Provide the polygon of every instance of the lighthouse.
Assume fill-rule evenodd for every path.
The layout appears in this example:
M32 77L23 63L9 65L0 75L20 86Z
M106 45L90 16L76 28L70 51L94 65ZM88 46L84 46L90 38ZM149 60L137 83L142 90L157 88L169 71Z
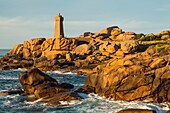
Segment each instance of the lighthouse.
M55 43L55 48L56 50L60 50L61 48L60 46L61 38L65 37L64 36L64 32L63 23L64 19L60 14L59 12L58 16L55 17L55 29L54 33Z
M60 14L59 12L58 16L55 17L55 26L54 37L56 38L60 38L64 37L64 32L63 23L64 19Z

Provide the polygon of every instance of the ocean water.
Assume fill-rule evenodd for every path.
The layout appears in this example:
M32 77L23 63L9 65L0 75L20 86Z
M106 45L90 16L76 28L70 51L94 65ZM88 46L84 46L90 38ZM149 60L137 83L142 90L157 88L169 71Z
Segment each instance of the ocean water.
M6 53L10 51L10 49L0 49L0 58L2 58Z
M120 101L116 101L112 99L107 99L103 97L101 97L95 94L87 94L89 95L83 94L79 94L84 97L86 99L67 102L68 101L62 102L61 103L66 106L55 107L51 106L47 106L46 104L38 104L37 101L33 102L21 101L21 99L19 95L9 96L0 96L0 113L115 113L123 109L132 108L150 109L155 110L159 113L165 113L170 109L170 105L169 105L165 103L149 103L148 101L132 102ZM22 88L18 80L19 77L21 73L25 71L25 70L18 69L16 70L10 70L0 71L0 91L18 88ZM70 83L77 87L83 86L83 84L85 80L85 76L80 76L75 73L67 72L69 73L64 73L56 71L48 71L50 72L46 72L46 73L60 82L65 82ZM8 50L0 50L0 56L2 56L7 53Z

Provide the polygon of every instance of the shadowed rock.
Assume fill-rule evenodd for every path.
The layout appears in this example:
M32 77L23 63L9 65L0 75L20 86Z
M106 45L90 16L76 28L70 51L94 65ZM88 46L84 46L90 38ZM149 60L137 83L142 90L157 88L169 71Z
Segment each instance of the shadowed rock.
M54 86L59 84L58 83L57 81L46 74L42 72L38 69L37 68L33 68L33 69L28 70L22 74L19 78L19 80L25 92L25 93L30 94L34 94L34 92L36 89L35 85L36 86L38 87L40 85L45 84L50 87L52 85Z
M156 113L156 111L154 110L140 109L129 109L125 110L122 110L116 113Z
M39 102L42 103L48 103L48 105L60 105L60 101L68 101L77 100L84 99L75 92L69 91L71 92L62 92L57 94L53 97L49 98L48 97L44 98Z
M1 91L0 94L1 95L5 96L10 95L14 95L19 94L20 95L24 93L24 91L20 89L10 89L12 90L5 91Z
M24 90L26 96L27 95L34 95L36 99L44 98L43 99L41 102L44 102L54 105L61 103L58 101L68 101L72 100L83 99L75 92L71 91L72 87L73 88L75 87L71 84L67 83L59 83L54 79L46 74L42 72L38 69L37 68L33 68L33 69L28 70L22 74L21 75L19 79L20 82Z

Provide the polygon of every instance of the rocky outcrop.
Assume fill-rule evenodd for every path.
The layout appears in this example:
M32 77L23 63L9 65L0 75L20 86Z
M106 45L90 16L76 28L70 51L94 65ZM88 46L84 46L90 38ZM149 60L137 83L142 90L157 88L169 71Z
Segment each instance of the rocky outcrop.
M81 99L83 98L80 96L75 92L71 90L74 86L68 83L58 83L57 81L46 74L42 72L38 69L36 68L32 68L34 69L27 70L26 72L22 73L19 79L20 82L24 91L24 95L34 95L36 99L44 98L39 102L44 102L49 104L50 105L57 105L61 102L58 101L67 101Z
M87 32L80 36L76 38L61 38L60 41L58 39L52 38L39 38L31 39L30 41L26 41L25 40L23 44L17 44L0 62L0 69L3 70L8 69L27 68L37 67L43 71L54 70L62 69L67 70L67 67L73 66L70 68L78 68L78 69L86 66L82 66L78 65L83 61L80 60L89 61L85 64L92 65L93 65L89 67L95 67L94 65L98 65L111 59L112 58L120 58L125 56L129 54L133 54L136 52L141 51L141 41L139 45L138 40L142 38L163 36L168 35L169 37L169 31L165 31L161 33L156 35L150 34L146 35L142 34L137 34L133 32L125 32L117 26L113 26L108 28L107 28L98 33L95 33ZM9 63L9 60L4 60L6 59L11 59ZM90 58L92 60L89 62ZM82 61L80 62L77 61Z
M68 65L74 65L71 61L73 60L69 60L69 62L68 62L65 60L65 62L60 62L62 58L63 59L66 59L66 54L70 52L69 51L75 48L76 44L76 43L75 39L61 39L61 43L60 46L62 50L56 50L56 42L55 44L56 39L54 38L44 39L46 38L34 38L36 39L32 39L29 41L24 41L24 43L15 45L14 47L4 58L0 59L0 70L16 69L21 68L28 69L33 67L37 67L42 70L52 70L61 69L63 66ZM72 59L74 59L73 57ZM67 46L68 45L70 46ZM68 60L68 57L67 58ZM57 66L54 66L55 65Z
M113 41L110 37L111 36L117 36L124 32L119 28L115 26L113 26L101 31L100 33L92 33L88 32L76 38L61 38L60 40L53 38L36 38L32 39L29 41L24 41L24 43L15 45L14 47L4 58L0 59L0 65L1 63L0 70L11 69L24 68L28 69L33 67L37 67L41 70L45 71L52 70L56 70L60 69L69 70L70 67L76 69L77 72L82 71L88 72L87 71L87 63L88 65L89 67L93 67L93 68L102 62L108 60L116 55L117 57L123 56L127 54L134 53L139 47L138 43L134 40L128 40L124 41L116 40ZM130 34L130 35L133 33L126 33L127 35ZM83 62L85 63L80 63Z
M159 102L169 102L170 100L169 96L167 95L170 95L169 91L170 89L169 79L170 71L169 61L170 63L169 55L159 56L159 58L156 57L158 56L147 56L143 54L145 53L140 53L132 55L128 55L125 57L117 59L113 59L108 62L106 63L108 64L99 65L95 70L96 74L88 75L86 79L85 85L85 89L92 89L92 93L96 93L109 98L113 98L117 100L124 100L131 101L148 99L152 98L154 101Z

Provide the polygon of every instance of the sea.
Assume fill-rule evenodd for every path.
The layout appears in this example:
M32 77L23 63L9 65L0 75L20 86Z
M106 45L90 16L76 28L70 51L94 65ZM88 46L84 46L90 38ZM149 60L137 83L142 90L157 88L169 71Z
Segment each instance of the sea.
M148 100L136 102L116 101L114 99L110 99L103 97L100 96L96 94L88 94L78 93L86 99L81 100L71 101L70 102L64 101L61 102L61 106L49 106L46 104L41 104L37 103L37 101L32 102L24 101L20 101L22 100L20 96L18 95L4 96L0 96L0 113L115 113L121 110L131 108L135 108L146 109L155 110L159 113L165 113L170 109L170 105L166 103L150 103ZM12 70L6 70L0 71L0 91L9 90L11 89L22 88L20 83L18 79L21 74L22 73L26 71L26 70L19 69L16 69ZM86 75L81 75L81 76L76 73L68 72L66 73L62 72L55 70L57 71L49 71L44 73L46 73L57 80L59 82L65 82L73 84L76 88L83 86L85 81ZM9 50L5 49L0 49L0 58L2 58Z

